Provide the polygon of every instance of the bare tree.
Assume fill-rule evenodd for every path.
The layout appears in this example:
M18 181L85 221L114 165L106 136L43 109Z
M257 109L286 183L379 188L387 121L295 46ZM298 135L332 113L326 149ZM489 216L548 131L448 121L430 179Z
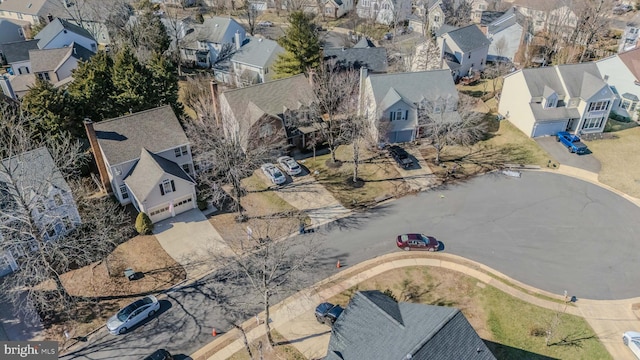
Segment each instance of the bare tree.
M411 68L411 71L424 71L441 69L442 63L441 53L435 41L431 38L427 38L421 43L416 45L414 49L415 53L410 64Z
M581 45L583 49L579 58L579 62L583 62L586 55L593 45L599 41L607 32L610 26L611 20L609 16L609 11L614 5L614 0L580 0L573 9L577 18L577 23L570 41L573 46Z
M247 20L247 24L249 32L251 36L255 35L256 23L259 13L255 5L247 0L242 10L242 15Z
M460 94L458 102L454 97L442 97L433 101L425 101L418 105L418 122L422 130L424 138L428 139L436 151L435 163L440 164L442 151L448 146L453 145L459 145L468 146L483 138L486 132L486 124L484 120L484 114L477 111L476 108L478 100L466 95Z
M91 196L78 178L78 169L85 159L80 149L80 144L67 134L62 134L56 140L38 139L34 130L41 120L30 117L18 110L2 106L0 113L0 151L2 158L0 166L0 254L7 252L12 254L20 270L5 278L0 285L2 294L24 312L56 313L62 316L69 316L77 299L69 293L60 276L67 271L102 259L133 230L128 226L128 219L119 204L109 198ZM81 222L77 221L76 210ZM27 296L21 296L26 291Z
M473 8L473 4L474 0L460 0L458 1L443 1L442 6L445 16L445 20L447 24L460 27L465 26L471 23L471 13Z

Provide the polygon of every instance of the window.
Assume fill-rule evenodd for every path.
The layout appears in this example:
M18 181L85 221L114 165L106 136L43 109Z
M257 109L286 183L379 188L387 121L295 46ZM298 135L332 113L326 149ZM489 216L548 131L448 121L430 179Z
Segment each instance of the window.
M390 8L388 3L386 3L383 5L383 9L385 10L389 10Z
M175 191L175 185L173 180L164 180L160 185L161 195L164 195L172 192Z
M121 198L124 200L129 198L128 191L126 185L121 185L120 188Z
M598 117L594 118L586 118L582 127L584 129L593 129L600 128L602 125L604 121L604 117Z
M439 15L435 15L434 18L434 22L438 23L440 22L440 18Z
M17 13L18 18L22 20L23 18L23 17L22 13Z
M66 216L62 218L62 222L63 222L65 228L65 232L68 232L72 230L73 228L74 227L72 222L68 216Z
M370 7L370 0L364 0L362 5L364 6L362 7Z
M190 174L190 168L189 164L184 164L183 163L182 168L187 174Z
M49 227L46 231L46 232L48 239L53 239L55 236L56 235L55 228L51 227Z
M64 204L63 203L62 196L59 194L55 194L54 197L54 201L56 205L56 206L60 206Z
M48 73L46 72L42 72L44 73L39 73L37 74L39 79L43 80L50 81L50 77Z
M596 101L598 102L594 102L590 103L588 111L590 112L593 111L600 111L607 110L609 106L609 101Z
M187 155L188 153L188 149L186 145L184 146L179 147L181 148L175 148L174 151L175 157L180 157L183 155Z

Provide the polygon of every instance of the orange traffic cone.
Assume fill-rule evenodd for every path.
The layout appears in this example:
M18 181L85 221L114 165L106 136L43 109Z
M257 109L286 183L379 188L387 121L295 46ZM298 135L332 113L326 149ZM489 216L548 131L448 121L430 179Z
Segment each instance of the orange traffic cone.
M336 268L341 268L340 260L338 260L336 266Z
M217 332L215 328L213 328L212 332L212 336L215 337L217 336Z

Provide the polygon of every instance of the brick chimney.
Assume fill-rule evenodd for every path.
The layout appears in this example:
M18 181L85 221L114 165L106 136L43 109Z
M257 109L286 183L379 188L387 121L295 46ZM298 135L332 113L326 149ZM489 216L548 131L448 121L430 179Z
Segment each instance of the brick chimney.
M218 126L220 126L220 120L221 116L220 112L219 93L218 84L215 80L211 80L210 82L212 101L213 105L214 117Z
M308 80L309 84L312 88L314 87L314 83L315 79L314 78L316 73L315 70L311 69L309 69L308 74Z
M111 193L112 191L110 184L108 175L104 161L94 128L93 123L89 118L85 118L84 121L85 129L88 137L97 167L99 172L101 183L107 193Z

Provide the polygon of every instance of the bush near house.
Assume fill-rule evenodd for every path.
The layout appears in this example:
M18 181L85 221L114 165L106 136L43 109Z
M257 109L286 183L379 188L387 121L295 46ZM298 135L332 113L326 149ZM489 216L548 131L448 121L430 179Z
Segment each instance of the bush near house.
M137 217L136 220L135 226L137 231L140 235L146 235L150 234L153 230L153 224L152 222L146 213L142 212L140 212Z

